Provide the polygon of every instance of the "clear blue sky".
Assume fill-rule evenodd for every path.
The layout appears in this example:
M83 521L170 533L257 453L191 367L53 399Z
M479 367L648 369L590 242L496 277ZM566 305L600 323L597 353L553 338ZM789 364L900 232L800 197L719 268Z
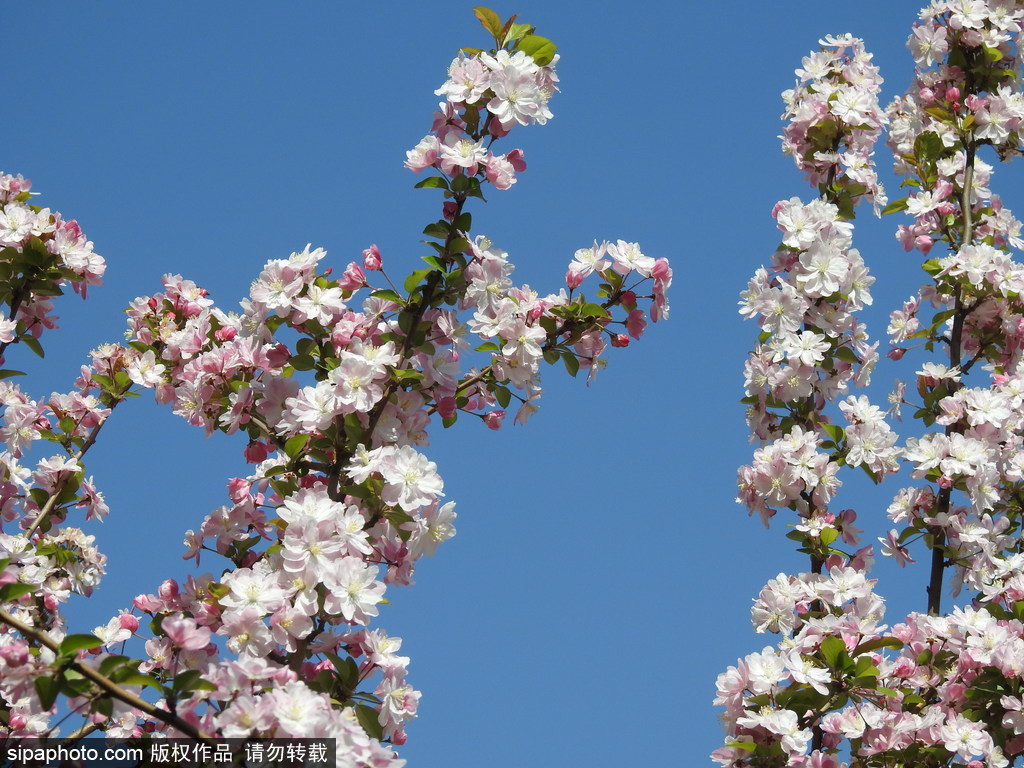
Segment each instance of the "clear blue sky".
M792 86L799 60L826 34L848 32L865 38L883 71L886 98L904 91L913 63L904 45L919 2L679 4L524 1L494 10L518 14L560 46L562 91L552 102L553 122L512 133L530 165L515 187L474 210L475 227L509 252L520 279L542 292L557 290L572 252L597 238L637 240L649 256L671 258L675 271L672 318L628 350L612 350L610 365L589 388L550 368L541 410L528 425L491 433L469 422L436 434L430 450L458 507L458 535L418 570L415 587L390 590L378 625L403 638L412 683L424 693L403 754L413 766L515 768L572 764L591 767L704 765L722 739L712 702L715 676L738 658L773 641L750 630L749 605L763 584L779 572L805 569L779 524L767 533L735 504L735 469L750 457L741 405L743 361L758 332L736 313L737 293L780 240L769 213L776 200L813 194L778 148L780 92ZM404 153L427 132L447 65L460 45L487 45L469 3L48 3L45 11L25 2L4 8L7 67L2 170L30 176L43 204L77 218L108 263L108 280L84 303L70 296L59 305L63 330L47 339L48 356L25 385L36 396L67 389L90 347L123 337L123 309L133 297L158 291L160 274L176 271L206 287L226 310L236 306L265 261L312 244L326 248L338 270L376 242L391 273L403 274L418 265L420 230L437 216L438 195L411 187L418 178L402 168ZM141 398L114 415L88 462L113 511L106 523L90 528L109 557L109 576L94 600L75 604L76 631L88 631L164 578L190 572L180 559L182 532L225 501L225 480L246 472L240 440L203 434ZM855 241L879 281L867 323L874 338L885 331L887 313L917 288L919 271L892 238L899 217L858 223ZM897 485L873 491L849 473L837 507L857 507L869 541L885 532L884 511ZM883 564L875 569L893 621L905 610L924 608L924 569L907 574ZM996 174L994 185L1012 207L1023 199L1018 166ZM898 369L882 364L875 397L882 400Z

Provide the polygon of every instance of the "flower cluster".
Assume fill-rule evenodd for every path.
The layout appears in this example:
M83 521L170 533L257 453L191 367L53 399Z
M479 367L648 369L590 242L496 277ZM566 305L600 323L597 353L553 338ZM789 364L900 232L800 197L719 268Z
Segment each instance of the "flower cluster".
M840 482L836 476L841 465L862 466L878 479L895 470L898 449L882 414L864 399L849 396L849 387L866 385L878 356L855 312L872 302L870 288L874 281L852 241L852 208L860 198L871 198L863 182L865 172L874 173L869 161L866 166L833 166L823 197L806 204L795 198L777 203L772 213L783 236L769 268L759 268L741 296L740 311L745 317L758 319L762 333L745 366L747 419L754 438L765 445L755 453L753 464L739 468L739 500L766 523L781 508L789 507L800 514L807 544L825 554L841 527L826 508ZM806 134L805 128L795 129L819 95L833 93L837 73L866 67L875 74L859 40L844 38L841 45L830 37L826 49L805 59L804 91L784 94L791 107L790 139ZM878 133L848 126L834 136L839 143L849 142L867 161ZM825 406L846 395L840 408L850 425L846 430L832 423Z
M435 93L446 98L436 114L431 132L407 153L406 167L417 172L429 167L436 168L452 179L462 174L473 177L482 172L497 189L506 190L516 182L516 173L527 169L520 149L496 156L489 148L493 140L506 136L515 125L544 124L553 116L547 105L559 82L555 71L558 55L545 56L531 55L524 50L511 51L501 48L495 52L475 51L471 56L462 51L449 67L449 78Z
M886 198L871 159L875 144L887 119L877 102L882 80L862 41L849 35L830 36L820 41L821 49L804 58L802 68L796 71L798 78L795 88L782 93L786 108L782 118L788 120L782 138L783 152L792 156L798 168L806 173L809 181L824 192L841 175L849 178L848 194L836 199L844 210L851 210L853 198L862 195L877 206L885 206Z
M7 306L6 317L0 318L0 363L7 347L18 340L42 354L37 340L45 329L56 328L52 298L63 294L63 285L69 284L85 298L88 287L100 284L105 268L105 260L93 251L93 243L87 240L75 219L65 220L60 213L31 204L31 182L23 177L0 173L0 303Z

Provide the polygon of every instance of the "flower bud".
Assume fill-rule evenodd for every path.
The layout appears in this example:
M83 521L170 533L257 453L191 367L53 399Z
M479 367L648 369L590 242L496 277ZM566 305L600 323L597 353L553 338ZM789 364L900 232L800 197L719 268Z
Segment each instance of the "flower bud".
M249 443L244 452L245 458L248 463L257 464L263 462L269 454L267 447L264 443L258 441L254 441Z
M362 254L363 258L363 266L365 270L376 271L380 271L382 264L382 260L379 248L375 243L368 248L364 250Z
M158 588L158 596L165 601L176 599L179 593L178 583L172 579L167 579Z
M457 411L457 404L454 397L445 397L437 400L437 413L444 419L448 419L454 417Z

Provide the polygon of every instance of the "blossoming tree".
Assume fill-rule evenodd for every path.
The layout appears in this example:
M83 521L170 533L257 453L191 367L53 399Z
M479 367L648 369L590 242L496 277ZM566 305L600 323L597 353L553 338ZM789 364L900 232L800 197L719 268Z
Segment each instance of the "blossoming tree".
M325 250L310 247L266 264L238 312L217 308L204 290L179 275L164 275L162 292L134 300L128 310L129 342L98 347L69 393L33 398L3 370L0 473L0 730L9 737L53 734L57 710L82 716L70 737L101 731L120 738L178 734L198 739L253 736L336 737L340 765L402 765L391 747L405 743L404 723L416 714L420 693L409 684L400 639L373 625L388 587L409 584L417 561L454 535L454 502L443 500L443 481L424 451L430 424L471 418L498 430L514 403L521 423L537 408L542 362L595 376L607 346L623 347L668 313L669 262L645 256L635 242L595 243L576 252L559 291L544 296L514 283L508 255L472 229L471 205L483 201L485 189L509 190L526 167L523 150L493 151L514 128L551 119L549 102L556 89L556 46L529 26L478 7L475 12L495 43L489 50L464 48L450 66L431 131L407 154L406 167L424 176L416 185L439 197L439 217L422 230L431 251L422 269L393 281L376 245L335 275ZM143 389L153 389L156 399L205 432L245 433L251 474L227 482L228 501L186 534L188 558L219 557L220 573L165 581L90 633L71 632L61 612L72 594L88 596L103 576L105 559L80 524L112 513L83 466L113 410ZM27 348L39 352L42 330L52 328L52 301L69 285L82 295L103 276L104 264L75 221L31 204L30 183L20 176L0 176L1 356ZM579 291L588 278L597 283L592 300Z
M792 512L790 537L809 558L808 572L772 578L754 602L754 628L781 636L778 644L748 655L719 677L716 703L725 707L726 744L713 757L726 766L1008 766L1024 754L1024 556L1021 544L1024 406L1024 269L1011 253L1023 247L1020 224L992 189L993 163L1019 153L1024 104L1019 73L1024 6L1000 0L935 1L923 11L908 43L919 69L907 93L882 111L877 101L881 79L861 41L849 36L827 38L803 62L796 88L784 94L788 120L782 146L819 192L818 199L780 201L773 213L783 237L769 267L758 270L742 295L741 312L760 323L761 334L745 368L748 422L759 447L739 473L740 501L767 523L784 509ZM879 356L856 312L869 302L873 279L852 243L854 208L863 199L873 203L875 210L912 216L896 233L905 250L921 253L928 280L890 319L891 359L907 363L924 352L932 354L891 397L891 416L909 404L921 430L900 441L880 407L850 390L865 385ZM869 576L874 548L860 545L854 510L834 511L842 474L859 466L877 483L907 467L912 484L897 490L887 513L893 528L881 540L881 554L905 565L924 560L925 608L889 626L883 624L884 604ZM897 172L909 194L889 204L873 169L873 147L886 125ZM962 600L955 608L943 603L950 590Z

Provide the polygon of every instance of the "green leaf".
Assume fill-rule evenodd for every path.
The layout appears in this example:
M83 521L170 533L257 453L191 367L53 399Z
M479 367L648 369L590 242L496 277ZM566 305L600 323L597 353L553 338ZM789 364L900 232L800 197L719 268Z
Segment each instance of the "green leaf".
M528 34L519 41L518 49L530 55L538 65L543 66L551 62L557 50L557 48L553 42L546 38L541 36Z
M303 371L312 370L316 364L315 360L310 355L296 355L289 359L289 364L296 370Z
M112 716L113 712L113 698L109 696L103 696L97 699L94 699L90 711L103 715L108 718Z
M41 706L43 710L48 710L54 705L59 691L60 685L59 680L54 677L37 677L34 682L35 687L39 700Z
M432 176L424 179L414 185L414 188L435 188L450 189L449 182L444 178L436 176Z
M566 350L562 354L562 359L568 373L573 377L577 376L580 366L577 356L571 351Z
M903 649L904 644L895 637L877 637L859 644L854 650L852 655L857 656L885 647L897 650Z
M6 379L11 377L25 375L24 372L16 370L10 369L0 369L0 380Z
M203 673L199 670L191 669L178 674L173 681L173 690L177 693L185 693L197 690L203 690L210 691L217 690L216 686L212 683L202 678Z
M284 449L285 454L290 458L295 459L302 451L308 442L309 438L309 434L297 434L288 439L285 444Z
M491 390L497 401L503 408L507 408L511 400L511 392L507 387L495 384Z
M404 287L407 292L412 293L429 274L436 271L429 268L414 271L408 275L404 282Z
M480 352L496 352L500 350L500 346L494 342L489 341L483 343L476 348L475 351Z
M503 24L500 17L492 10L486 7L480 6L473 9L475 15L486 30L492 35L499 47L502 43L500 39L503 28Z
M103 641L91 634L74 634L66 637L60 644L58 651L58 655L70 655L81 649L94 649L103 646Z
M1002 52L997 48L988 47L983 45L982 48L988 61L994 63L1002 60L1004 56Z
M834 357L845 362L855 365L860 364L861 360L851 348L846 346L840 346L833 353Z
M465 238L457 237L452 239L447 250L449 254L456 254L463 253L470 250L470 242Z
M401 381L407 381L418 382L424 380L424 373L421 371L413 369L401 369L393 368L392 373L396 380Z
M829 667L836 670L839 666L839 662L842 656L846 655L846 647L844 642L840 637L831 636L824 639L821 644L820 649L823 657Z
M102 659L99 666L99 671L102 675L109 676L112 671L132 661L129 657L122 655L111 655Z
M137 685L150 687L162 693L166 693L165 687L151 677L137 672L131 672L126 668L117 670L110 678L121 685ZM127 670L129 674L121 674Z
M869 656L861 656L857 661L854 673L856 677L876 677L879 675L879 671Z
M909 197L904 197L890 203L882 210L882 215L887 215L905 210L907 209Z
M917 157L930 165L943 155L943 146L941 138L935 132L927 131L915 138L914 152ZM924 111L941 120L947 120L951 117L948 112L937 107L931 107Z
M502 41L502 45L518 40L531 31L532 27L528 24L518 23L511 23L518 16L513 16L506 24L506 29Z
M357 718L360 724L369 736L378 740L383 739L383 729L378 720L378 713L376 709L367 705L359 704L355 708Z
M749 752L754 752L758 746L753 742L747 742L733 741L725 744L726 747L733 748L737 748Z
M838 537L838 531L832 527L828 527L821 530L819 535L821 543L826 546L832 544Z
M16 339L23 343L38 356L41 358L45 357L43 349L39 341L34 337L29 334L24 334Z
M390 289L381 289L370 293L371 297L389 301L398 304L403 304L403 300L399 294L395 291Z
M35 587L31 585L19 582L16 582L0 587L0 603L13 602L23 596L31 593L35 591Z
M822 424L821 427L830 438L838 445L845 437L845 431L841 426L833 424Z
M446 221L440 220L426 226L423 231L423 234L432 237L443 240L447 238L451 229L450 225Z

